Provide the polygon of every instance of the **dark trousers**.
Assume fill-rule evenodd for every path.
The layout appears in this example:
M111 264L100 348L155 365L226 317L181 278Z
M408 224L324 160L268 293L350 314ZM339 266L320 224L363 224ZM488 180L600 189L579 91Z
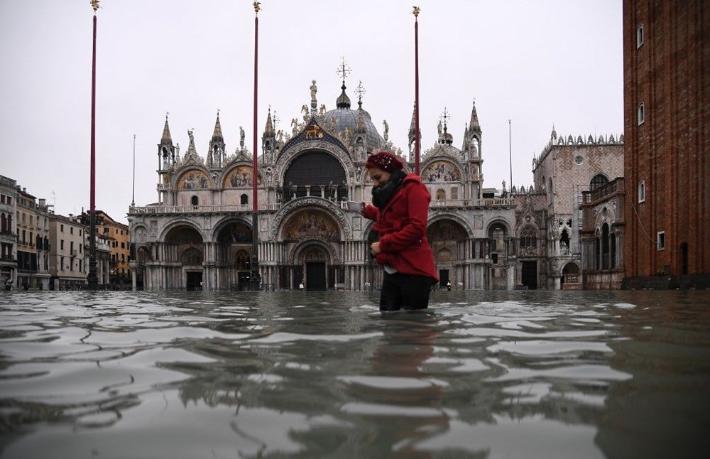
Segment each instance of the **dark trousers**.
M402 309L411 310L427 308L433 279L426 276L412 275L398 273L390 274L385 272L384 275L380 299L380 311L394 311Z

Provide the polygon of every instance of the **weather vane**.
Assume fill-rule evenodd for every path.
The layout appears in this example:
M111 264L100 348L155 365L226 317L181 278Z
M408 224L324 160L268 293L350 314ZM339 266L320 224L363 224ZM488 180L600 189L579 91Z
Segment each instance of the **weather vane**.
M260 6L261 2L257 1L256 1L252 3L256 14L258 15L259 12L261 8Z
M415 5L414 7L413 5L413 15L417 18L420 12L420 7Z
M447 128L447 120L451 118L451 116L447 111L446 105L443 113L441 116L442 121L443 120L444 128L445 132Z
M341 57L341 64L338 68L337 72L341 77L343 81L343 85L345 84L345 80L347 76L351 73L351 68L346 65L344 57Z
M91 0L91 5L95 13L98 10L99 6L99 0Z

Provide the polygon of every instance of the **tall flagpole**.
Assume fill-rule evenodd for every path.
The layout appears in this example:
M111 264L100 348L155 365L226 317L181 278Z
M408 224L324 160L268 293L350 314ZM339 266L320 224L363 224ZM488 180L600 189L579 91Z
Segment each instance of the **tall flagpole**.
M97 17L96 13L99 7L99 0L91 0L91 5L94 12L93 17L93 37L92 60L91 110L91 144L90 148L91 152L90 167L90 200L89 223L90 228L89 241L89 270L87 278L88 287L91 291L97 289L98 281L96 271L96 228L95 205L95 100L96 78L96 48L97 26Z
M131 207L135 207L135 148L136 134L133 134L133 177L132 192L132 196Z
M252 188L253 196L252 201L253 205L252 220L252 257L250 282L253 289L259 289L259 278L258 233L258 199L257 188L258 176L257 123L258 111L257 107L258 97L258 14L260 10L260 2L256 1L252 3L255 11L255 37L254 60L254 95L253 118L253 157Z
M418 176L420 172L420 150L421 142L420 138L419 117L420 104L419 97L419 85L418 62L418 16L420 12L420 8L417 6L413 6L413 13L415 17L415 172Z

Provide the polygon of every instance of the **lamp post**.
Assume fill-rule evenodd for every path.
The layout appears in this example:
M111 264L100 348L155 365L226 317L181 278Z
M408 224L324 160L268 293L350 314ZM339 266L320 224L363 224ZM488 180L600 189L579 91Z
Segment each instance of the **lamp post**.
M90 148L91 152L90 167L90 199L89 222L90 231L89 234L89 269L87 279L89 290L97 290L98 282L96 271L96 228L95 205L95 107L96 73L96 47L97 25L97 11L99 7L99 0L91 0L91 6L93 10L93 36L92 59L91 109L91 144Z

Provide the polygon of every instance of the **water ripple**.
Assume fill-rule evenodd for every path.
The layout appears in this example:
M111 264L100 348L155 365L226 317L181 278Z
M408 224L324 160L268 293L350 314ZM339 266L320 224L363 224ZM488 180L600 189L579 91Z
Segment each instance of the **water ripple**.
M0 456L9 458L78 457L124 458L267 457L630 457L688 457L707 446L703 426L710 425L706 408L710 398L710 299L707 292L436 292L428 311L380 314L376 308L377 293L335 292L224 293L30 292L0 295Z

